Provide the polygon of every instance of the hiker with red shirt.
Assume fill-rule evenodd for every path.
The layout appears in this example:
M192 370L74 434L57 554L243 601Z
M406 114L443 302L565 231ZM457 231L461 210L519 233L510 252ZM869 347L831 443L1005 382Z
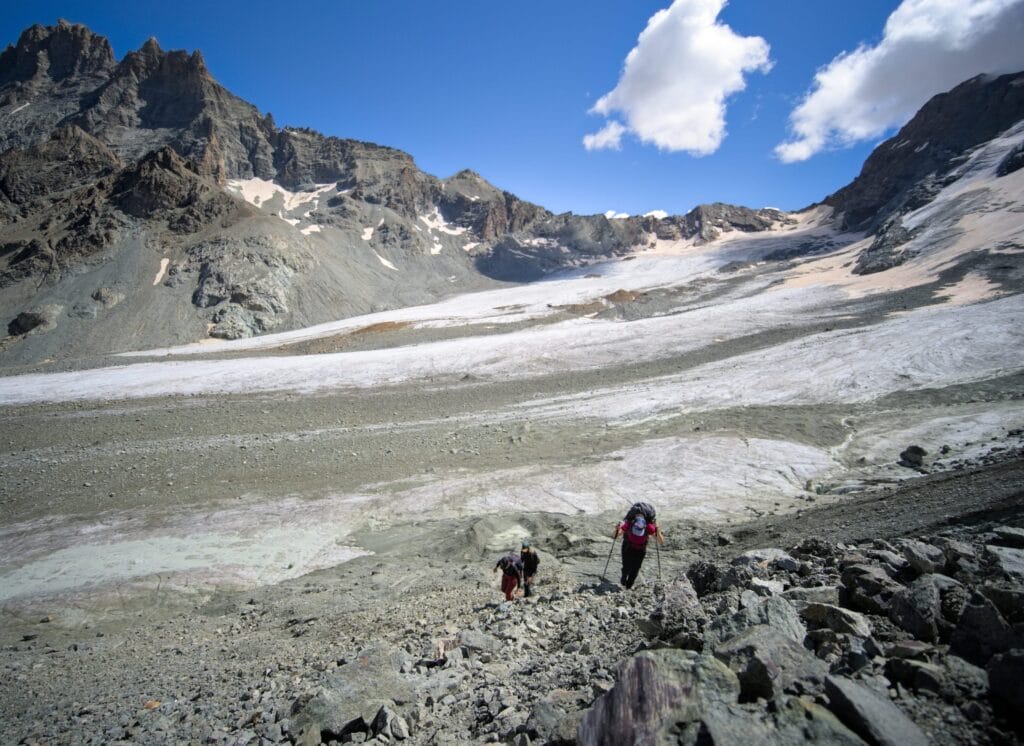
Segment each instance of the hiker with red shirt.
M511 552L499 559L492 572L496 572L499 568L503 571L501 586L501 590L505 595L505 600L510 601L514 600L516 591L523 584L523 563L519 556L513 552Z
M642 512L616 525L613 541L623 534L621 583L627 590L632 587L638 575L645 557L648 538L653 535L661 545L664 545L664 539L655 521L648 522Z

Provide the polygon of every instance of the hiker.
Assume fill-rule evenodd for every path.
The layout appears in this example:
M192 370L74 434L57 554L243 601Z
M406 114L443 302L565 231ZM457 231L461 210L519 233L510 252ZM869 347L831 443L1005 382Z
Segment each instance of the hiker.
M631 508L623 522L617 525L613 537L613 541L623 534L621 584L627 589L632 588L644 560L649 536L654 535L660 544L664 546L664 539L656 522L653 508L645 503L637 503Z
M510 551L508 554L499 559L493 571L494 573L500 568L503 572L501 585L501 589L505 596L505 600L510 601L514 600L516 590L522 585L523 579L523 563L519 556L514 553L514 551Z
M539 564L539 557L536 551L532 550L529 540L522 541L520 557L523 565L524 586L524 596L528 597L532 595L532 588L533 580Z

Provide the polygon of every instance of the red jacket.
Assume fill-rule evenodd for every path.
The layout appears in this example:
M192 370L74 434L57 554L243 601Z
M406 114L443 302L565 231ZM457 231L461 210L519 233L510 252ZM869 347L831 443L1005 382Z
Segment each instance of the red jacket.
M645 548L648 541L649 536L656 534L657 530L656 524L652 522L646 524L646 531L644 535L640 536L634 535L632 529L632 523L624 521L620 526L620 530L624 536L624 541L628 542L631 546L638 549Z

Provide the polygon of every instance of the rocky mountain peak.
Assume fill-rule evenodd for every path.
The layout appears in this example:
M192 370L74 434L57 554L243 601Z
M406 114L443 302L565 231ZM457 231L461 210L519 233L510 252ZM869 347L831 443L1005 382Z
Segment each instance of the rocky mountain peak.
M116 65L113 50L106 38L94 33L84 25L70 23L62 19L54 26L33 25L22 33L16 44L8 46L0 56L0 85L15 82L26 82L41 78L59 82L75 75L99 75L108 73Z
M1024 113L1024 71L995 77L980 75L930 99L898 133L875 149L865 163L859 176L847 186L826 198L824 202L834 208L844 228L856 230L876 230L895 214L917 208L931 200L970 149L993 138L1020 120Z

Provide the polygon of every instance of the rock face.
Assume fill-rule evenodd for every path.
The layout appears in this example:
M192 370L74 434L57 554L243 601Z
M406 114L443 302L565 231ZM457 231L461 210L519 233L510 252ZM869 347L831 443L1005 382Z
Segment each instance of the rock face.
M850 184L826 198L824 202L835 209L842 226L854 230L873 230L884 224L894 214L923 205L944 185L944 181L956 164L958 157L974 146L987 141L1018 122L1024 109L1024 89L1021 72L994 79L978 76L932 98L896 135L879 146L866 161L858 177Z

